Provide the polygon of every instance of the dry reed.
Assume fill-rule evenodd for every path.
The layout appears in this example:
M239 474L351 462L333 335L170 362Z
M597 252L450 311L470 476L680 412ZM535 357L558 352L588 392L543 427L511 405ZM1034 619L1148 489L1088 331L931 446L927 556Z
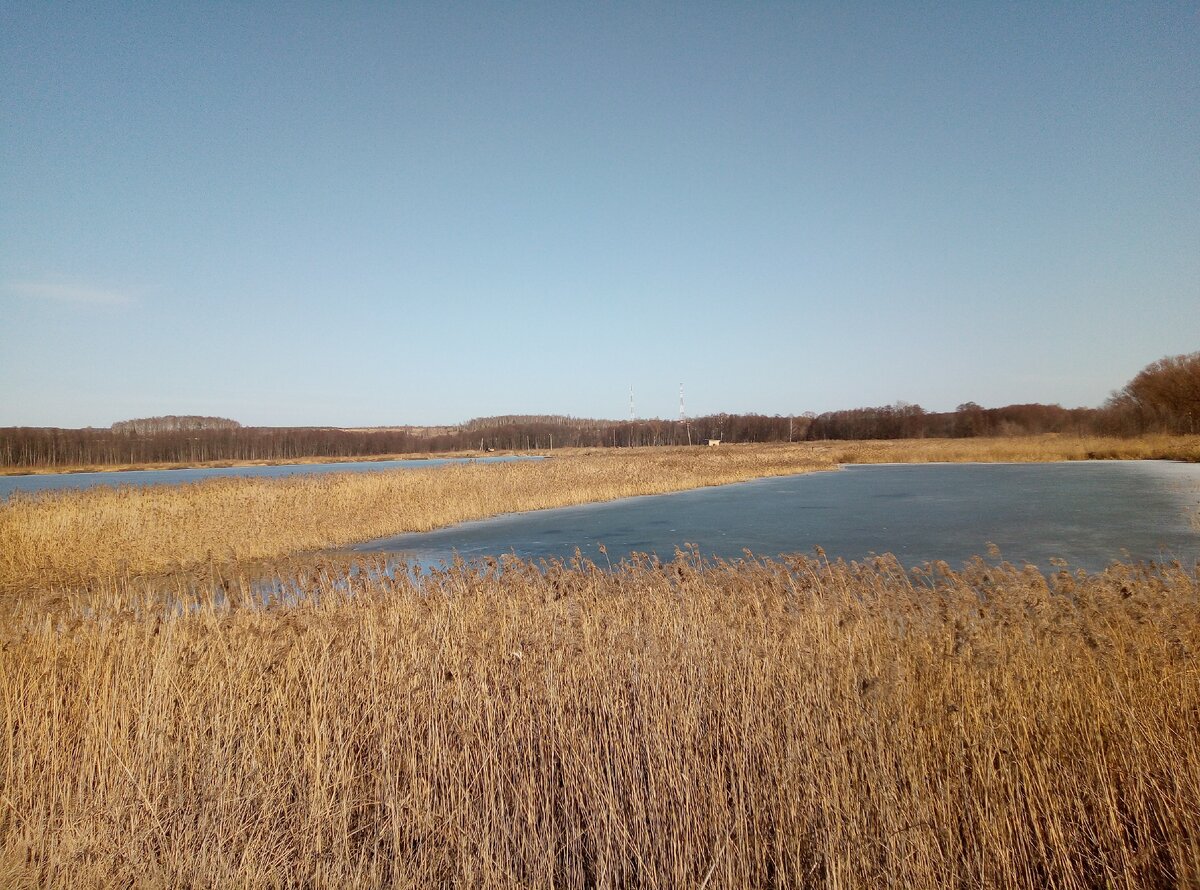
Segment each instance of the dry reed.
M665 492L828 468L840 463L1089 459L1096 457L1144 458L1170 456L1200 460L1200 437L1149 437L1127 440L1045 436L1007 439L905 440L890 442L830 442L707 448L661 448L573 451L543 462L456 466L362 474L354 473L280 479L227 478L180 486L88 490L16 498L0 505L0 590L12 591L80 583L125 572L154 573L196 566L210 560L270 558L514 512Z
M91 489L15 498L0 506L0 590L78 583L126 572L157 573L217 560L278 557L299 551L333 547L409 531L419 531L500 514L664 492L833 467L831 459L818 451L780 448L716 449L661 448L577 453L538 462L456 465L417 470L337 474L279 479L223 478L188 485Z
M139 462L41 465L0 465L0 476L50 475L142 471L155 471L177 469L283 466L340 463L375 463L393 461L419 461L452 458L468 459L495 455L484 455L477 451L445 451L439 452L398 453L340 456L304 456L285 458L222 459L187 461L143 461ZM505 455L513 452L503 451L496 454Z
M459 565L422 579L312 567L285 578L305 593L295 604L262 607L236 579L188 609L162 607L164 589L144 581L113 578L57 616L14 626L0 652L0 874L45 887L561 887L1118 888L1200 886L1200 577L1177 566L1115 566L1093 577L975 563L956 573L942 563L909 573L888 557L856 566L801 559L705 564L687 552L668 564L639 558L608 573L589 565Z
M1200 436L1148 435L1130 438L1085 436L1080 437L1053 435L957 439L917 439L861 441L838 443L831 441L819 444L832 448L832 453L840 463L1031 462L1093 460L1138 460L1155 459L1200 462Z

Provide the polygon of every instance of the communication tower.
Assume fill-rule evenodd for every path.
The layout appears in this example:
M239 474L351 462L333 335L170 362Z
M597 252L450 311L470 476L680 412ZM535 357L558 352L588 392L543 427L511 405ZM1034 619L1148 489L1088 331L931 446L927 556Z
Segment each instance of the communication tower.
M684 425L687 437L688 444L691 445L690 425L687 421L684 400L684 386L681 382L679 393L679 422Z

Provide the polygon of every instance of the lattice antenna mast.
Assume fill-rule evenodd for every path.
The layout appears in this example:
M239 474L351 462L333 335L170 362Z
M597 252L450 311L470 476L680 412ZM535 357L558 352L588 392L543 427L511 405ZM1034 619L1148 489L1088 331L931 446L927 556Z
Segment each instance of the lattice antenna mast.
M679 403L680 421L685 427L688 444L691 445L690 423L687 422L684 401L684 386L681 382L680 387Z
M633 386L631 383L630 390L630 420L631 422L635 420L634 393Z

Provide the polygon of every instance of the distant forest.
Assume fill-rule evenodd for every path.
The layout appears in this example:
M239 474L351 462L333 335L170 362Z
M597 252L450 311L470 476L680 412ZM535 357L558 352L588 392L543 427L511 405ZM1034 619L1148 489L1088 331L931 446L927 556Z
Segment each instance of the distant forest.
M108 429L0 428L0 466L34 467L237 460L286 460L310 457L354 457L450 451L523 450L568 447L616 447L696 444L712 438L731 443L805 441L829 439L879 439L1032 435L1042 434L1131 436L1149 432L1200 433L1200 352L1161 359L1145 368L1101 407L1067 409L1057 405L1029 404L990 408L967 402L952 412L929 412L914 403L791 416L748 414L721 414L678 420L609 421L550 415L477 418L454 427L406 427L369 430L309 427L246 427L223 417L171 416L122 421Z

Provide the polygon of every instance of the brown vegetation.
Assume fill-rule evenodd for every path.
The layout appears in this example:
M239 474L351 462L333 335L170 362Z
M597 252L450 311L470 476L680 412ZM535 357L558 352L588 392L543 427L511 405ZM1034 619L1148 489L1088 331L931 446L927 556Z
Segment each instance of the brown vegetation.
M0 467L0 476L9 476L70 474L201 468L217 468L267 466L300 466L318 464L355 463L380 463L394 460L415 461L449 458L478 459L481 455L476 451L413 454L401 453L343 457L335 456L320 456L298 457L285 460L272 459L166 461L138 463L82 464L61 464L54 466L21 467L17 466Z
M14 498L0 505L0 589L78 583L123 572L154 573L216 560L277 557L298 551L333 547L409 531L420 531L500 514L672 491L834 467L826 449L760 447L713 452L702 449L657 449L581 452L544 461L495 464L461 464L424 470L334 474L280 479L222 478L189 485L92 489Z
M1126 428L1140 431L1151 430L1192 434L1200 432L1200 351L1190 354L1167 357L1151 364L1138 373L1123 389L1113 395L1107 407L1122 418Z
M825 443L834 459L843 464L951 462L1034 462L1086 460L1161 460L1200 461L1200 436L1147 435L1129 438L1090 436L1050 436L959 439L921 439Z
M1200 436L1114 440L1043 437L569 452L543 462L265 480L223 479L179 487L105 489L17 498L0 506L0 576L9 591L0 618L0 887L316 887L1167 887L1200 885L1200 576L1179 566L1113 566L1098 576L973 563L959 573L942 563L909 572L889 557L854 566L800 558L706 563L690 551L665 564L638 556L608 572L588 563L479 562L417 577L348 555L307 557L269 566L244 561L500 513L826 468L841 462L1200 457Z
M1115 566L1097 577L974 564L960 574L941 564L911 574L887 557L859 567L805 560L703 564L692 553L668 564L644 559L605 573L594 566L459 566L420 580L315 568L284 578L303 592L298 602L263 608L236 581L189 609L161 607L164 588L119 578L57 617L12 627L0 653L0 875L45 887L905 887L1122 888L1198 886L1200 870L1200 577L1176 566Z
M236 421L226 418L208 416L188 415L184 416L169 415L134 419L116 422L111 425L111 432L141 435L150 435L162 433L193 432L226 429L238 429L242 426Z
M838 442L703 449L576 450L543 462L439 467L415 472L351 473L280 479L223 478L190 485L113 489L105 487L16 498L0 505L0 589L69 584L126 572L153 573L229 559L273 558L300 551L326 548L507 513L607 500L831 468L838 463L961 461L1038 461L1101 458L1155 458L1200 459L1200 437L1159 437L1124 439L1057 437L879 442Z

